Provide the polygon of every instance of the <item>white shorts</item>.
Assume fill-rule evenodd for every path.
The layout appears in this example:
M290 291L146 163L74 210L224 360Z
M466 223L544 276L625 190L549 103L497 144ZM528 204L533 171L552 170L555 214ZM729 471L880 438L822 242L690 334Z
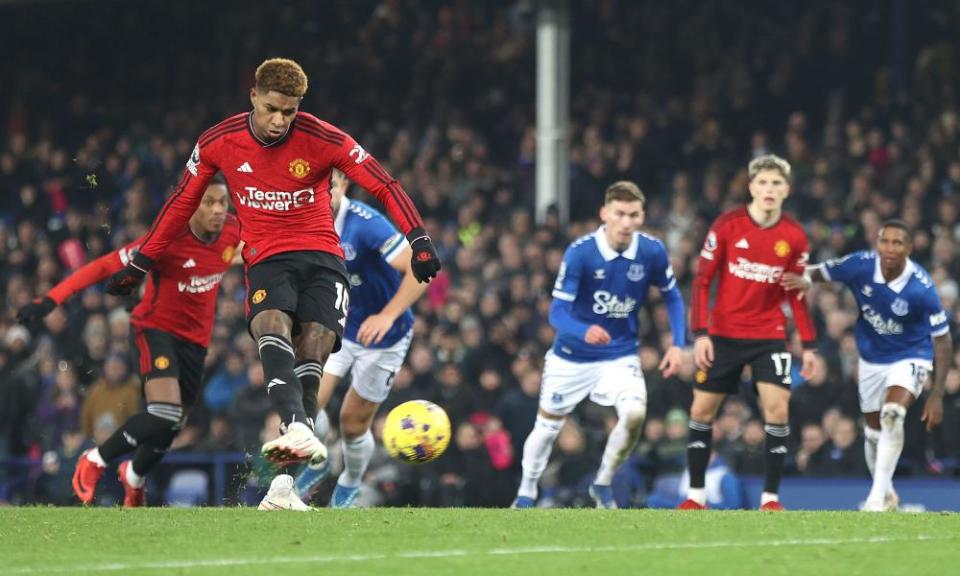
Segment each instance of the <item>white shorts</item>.
M860 357L859 362L859 378L858 389L860 400L860 408L863 413L880 412L886 396L886 389L892 386L899 386L907 389L913 394L914 398L918 397L928 376L932 369L932 362L924 359L907 359L888 364L877 364L868 362Z
M367 348L353 341L344 339L340 350L329 357L324 367L324 372L342 378L350 371L352 381L351 385L360 397L368 401L380 404L387 398L394 377L402 365L411 344L413 334L412 330L389 348Z
M556 415L568 415L589 394L591 401L604 406L613 406L623 400L630 398L646 403L646 387L638 356L627 356L616 359L584 363L576 363L557 356L551 349L546 355L540 397L540 406L544 411Z

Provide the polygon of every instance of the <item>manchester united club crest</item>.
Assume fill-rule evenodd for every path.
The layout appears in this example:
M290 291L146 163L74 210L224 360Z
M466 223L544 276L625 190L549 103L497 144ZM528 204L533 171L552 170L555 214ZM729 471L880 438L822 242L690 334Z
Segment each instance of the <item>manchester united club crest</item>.
M159 370L163 370L167 369L170 365L169 359L165 356L160 355L156 358L154 362L155 368Z
M310 173L311 169L310 164L306 161L300 158L290 161L289 168L290 173L295 177L300 179L305 178Z
M266 297L266 290L260 289L255 292L251 299L252 303L257 304L261 303Z
M643 264L635 263L630 265L627 274L628 279L635 282L639 281L643 278L645 274L645 270Z
M896 298L891 305L892 312L898 316L905 316L909 313L909 309L907 301L901 298Z
M231 246L227 246L224 250L221 256L223 263L229 263L234 258L235 247Z
M782 258L786 257L790 254L791 250L790 246L788 242L784 240L778 240L774 246L774 251L777 256Z

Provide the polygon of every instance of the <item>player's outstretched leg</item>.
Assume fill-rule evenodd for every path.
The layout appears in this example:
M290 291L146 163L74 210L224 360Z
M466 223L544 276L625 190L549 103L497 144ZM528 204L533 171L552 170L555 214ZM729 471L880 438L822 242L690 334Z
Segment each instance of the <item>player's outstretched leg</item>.
M522 460L522 476L517 496L512 505L513 508L530 508L534 507L538 492L538 483L549 460L553 445L563 425L563 417L548 417L541 410L537 416L534 427L525 441Z
M170 447L180 430L180 426L176 426L163 433L146 440L138 446L131 460L122 464L118 469L118 473L125 492L124 507L138 507L146 505L144 490L145 478L149 471L160 462Z
M887 499L889 494L893 493L892 478L903 447L904 439L904 422L906 414L906 408L895 402L888 402L883 405L880 415L881 427L880 438L878 444L875 470L872 488L863 507L864 511L888 511Z
M598 508L615 509L617 505L613 497L611 485L613 476L633 450L642 433L643 424L646 414L646 403L642 400L630 397L616 404L618 420L608 439L596 478L590 489L590 494Z
M178 404L159 402L150 402L147 406L147 411L131 417L104 442L102 446L87 451L78 459L72 483L75 494L85 504L90 504L93 500L96 486L108 462L142 446L163 444L167 447L178 431L183 414L182 407ZM143 475L133 475L134 481L139 480L139 485L131 484L131 488L143 488ZM147 469L140 469L144 475Z
M327 456L326 448L314 434L312 428L308 426L303 404L303 388L294 370L295 356L293 345L287 336L292 328L292 321L287 314L278 310L266 310L256 315L251 323L251 331L256 337L267 384L267 391L273 405L280 415L284 433L278 438L263 445L262 454L269 461L279 464L287 464L309 460L315 464L321 463Z

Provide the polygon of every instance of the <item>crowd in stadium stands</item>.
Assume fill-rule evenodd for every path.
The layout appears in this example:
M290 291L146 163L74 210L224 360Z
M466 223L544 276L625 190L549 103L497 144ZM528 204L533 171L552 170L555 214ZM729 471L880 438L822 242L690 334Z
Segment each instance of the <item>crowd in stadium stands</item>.
M899 46L889 14L856 14L831 2L782 3L749 13L722 2L704 2L693 18L662 2L572 2L571 221L563 226L554 211L539 225L531 214L535 163L533 2L291 2L281 8L246 2L226 13L214 2L196 2L182 12L158 2L120 8L111 2L12 7L21 19L0 18L3 42L37 43L24 35L38 16L62 48L33 49L30 60L3 59L0 74L18 88L0 93L0 413L0 501L69 501L69 478L79 449L102 439L138 407L139 381L130 357L128 302L90 288L34 327L17 326L14 313L73 269L145 232L178 177L201 128L245 108L252 68L265 56L282 55L300 60L312 81L302 108L345 128L400 179L424 215L445 267L417 307L414 345L381 414L406 399L427 398L446 408L456 435L449 452L433 464L413 468L376 453L362 499L369 504L507 506L514 493L523 441L534 423L542 362L554 334L546 320L551 288L567 242L596 228L602 189L617 178L635 180L648 195L646 230L664 239L686 299L707 225L722 211L746 201L746 163L756 153L777 152L793 163L793 195L786 205L810 233L813 263L870 246L881 220L899 216L916 229L914 258L929 270L956 327L960 265L960 123L952 59L959 45L944 23L958 17L939 8L911 14L913 45ZM808 293L820 335L818 368L809 381L794 375L790 471L805 476L866 475L856 392L855 305L843 288L823 285ZM223 278L203 400L174 444L177 451L236 451L254 454L275 428L254 343L245 328L242 272L235 268ZM641 505L660 476L683 473L693 364L689 351L680 375L664 380L655 368L670 336L666 312L656 300L642 311L642 360L650 396L643 442L617 479ZM614 414L588 403L563 430L544 480L544 496L559 505L582 505ZM960 371L948 374L943 426L927 434L920 423L921 401L909 411L902 474L960 474ZM739 474L762 474L764 433L750 384L740 399L728 400L714 427L717 458ZM256 460L237 467L229 498L240 498L269 475ZM17 481L19 468L1 464L13 458L39 460L26 484ZM177 28L188 43L170 44L164 30ZM341 390L330 407L334 429ZM327 440L336 461L335 429Z

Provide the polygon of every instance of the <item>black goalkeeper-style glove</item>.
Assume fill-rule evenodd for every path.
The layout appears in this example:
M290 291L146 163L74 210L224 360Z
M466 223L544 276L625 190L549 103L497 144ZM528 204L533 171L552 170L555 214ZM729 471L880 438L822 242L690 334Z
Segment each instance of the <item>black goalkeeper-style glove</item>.
M128 264L122 269L114 274L106 282L105 289L108 294L119 296L126 296L131 294L139 285L152 265L152 260L138 252Z
M415 278L421 283L426 283L437 276L441 266L438 254L432 241L423 228L415 228L408 233L406 237L411 247L412 253L411 267Z
M48 314L55 309L57 305L55 301L48 297L35 300L21 308L16 315L17 321L21 324L29 326L37 324Z

